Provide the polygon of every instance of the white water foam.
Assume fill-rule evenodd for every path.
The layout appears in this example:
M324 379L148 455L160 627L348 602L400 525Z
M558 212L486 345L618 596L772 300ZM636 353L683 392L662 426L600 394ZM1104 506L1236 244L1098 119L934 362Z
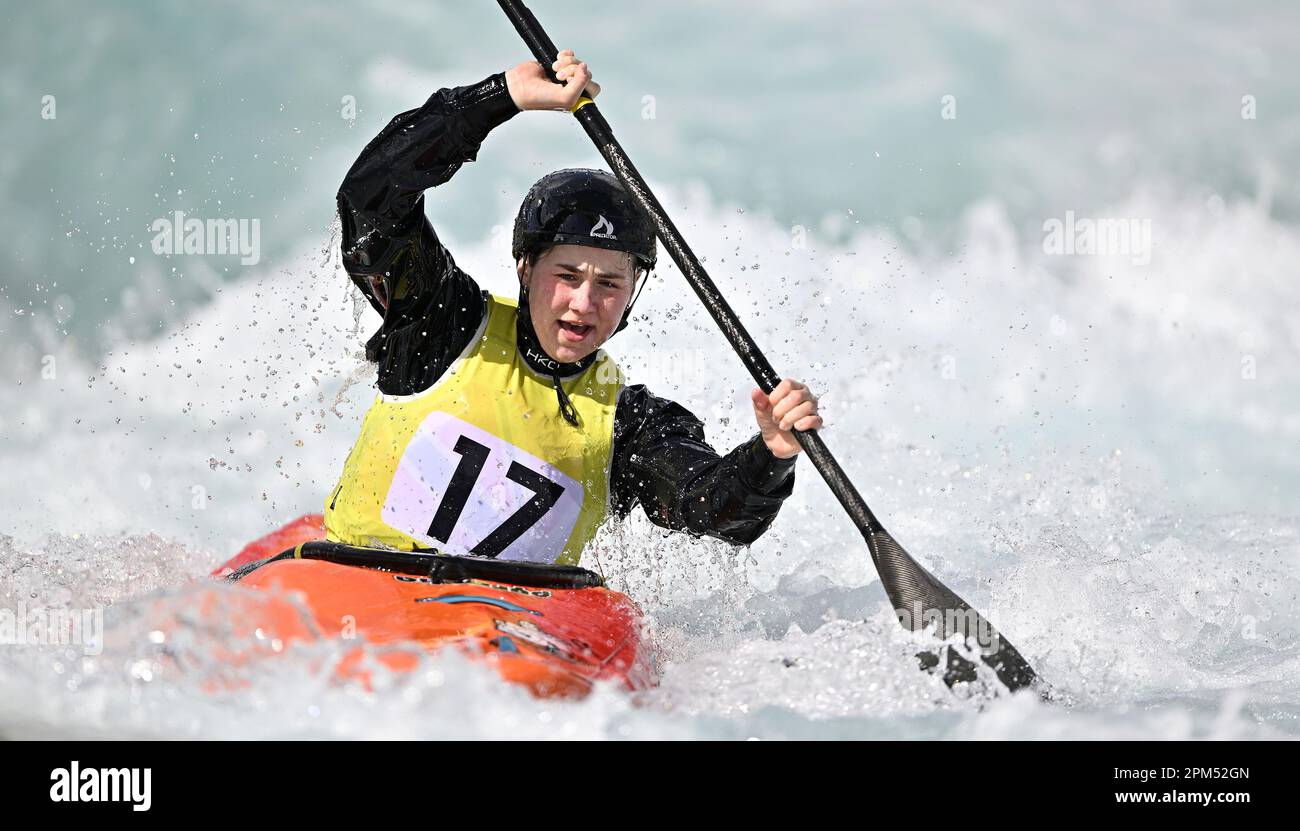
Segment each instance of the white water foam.
M454 656L438 656L371 693L334 685L328 668L336 643L274 655L238 672L250 689L214 696L202 683L223 670L202 657L226 635L219 620L188 619L175 642L150 640L159 613L181 614L193 579L275 524L320 506L341 465L371 392L358 348L376 318L351 298L331 240L313 240L292 264L231 286L173 330L84 367L73 354L56 355L54 379L31 373L0 393L4 437L0 566L5 605L107 609L104 654L88 657L66 647L0 647L0 733L7 735L331 736L504 735L767 737L1261 737L1296 733L1298 529L1295 513L1297 352L1296 287L1284 267L1300 253L1300 236L1252 202L1218 204L1145 189L1109 214L1153 218L1153 260L1140 268L1121 258L1052 258L1018 234L995 202L971 206L954 252L905 246L888 234L865 229L840 246L812 236L804 249L775 221L713 204L704 190L660 189L665 203L773 363L823 393L829 444L874 509L907 549L1000 626L1054 687L1059 702L955 695L915 667L916 644L890 621L863 542L806 462L800 462L796 492L771 532L747 551L658 531L640 516L608 532L585 560L644 605L663 655L664 684L636 697L605 688L581 704L536 701ZM747 377L669 266L638 305L637 323L610 345L633 378L699 412L719 449L751 435ZM450 244L461 264L496 291L511 290L504 238ZM1242 376L1245 355L1255 357L1255 376Z

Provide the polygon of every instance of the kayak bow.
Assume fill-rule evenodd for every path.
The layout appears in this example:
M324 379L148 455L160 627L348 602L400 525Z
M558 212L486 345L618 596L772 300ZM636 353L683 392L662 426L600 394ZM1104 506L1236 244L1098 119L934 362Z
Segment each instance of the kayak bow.
M370 681L364 658L367 653L399 673L417 668L421 650L430 653L449 647L494 667L504 680L523 685L540 697L584 697L597 681L610 680L632 690L650 687L655 681L639 608L627 597L606 587L598 574L576 567L362 548L317 539L324 532L320 515L308 515L250 545L212 574L262 591L300 593L311 616L308 620L294 603L269 603L249 626L284 643L330 637L362 640L368 647L351 650L337 668L340 676Z

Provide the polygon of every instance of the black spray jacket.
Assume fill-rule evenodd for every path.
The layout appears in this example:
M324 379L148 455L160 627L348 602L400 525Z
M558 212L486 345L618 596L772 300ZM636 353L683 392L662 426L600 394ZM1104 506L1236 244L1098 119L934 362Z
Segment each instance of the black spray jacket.
M508 93L503 73L474 85L437 91L421 108L397 115L365 149L349 171L338 193L344 267L385 319L367 345L367 356L378 363L378 386L385 394L410 395L434 384L468 345L486 312L485 292L459 267L437 237L423 210L424 190L446 183L465 162L474 160L487 133L519 112ZM637 385L625 387L616 406L611 477L612 509L622 517L638 502L656 525L748 545L765 532L793 487L794 461L775 458L758 435L721 457L706 442L701 421L684 408ZM368 288L371 276L384 276L391 303L386 312Z

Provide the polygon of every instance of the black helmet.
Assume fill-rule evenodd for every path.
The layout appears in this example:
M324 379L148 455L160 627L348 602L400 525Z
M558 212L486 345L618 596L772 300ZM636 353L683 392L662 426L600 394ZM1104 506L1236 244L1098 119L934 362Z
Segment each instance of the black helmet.
M656 248L654 228L627 194L621 183L609 172L592 169L565 169L548 174L532 186L522 203L514 225L512 255L516 260L548 246L563 244L582 245L627 252L633 255L642 269L649 270L655 266Z

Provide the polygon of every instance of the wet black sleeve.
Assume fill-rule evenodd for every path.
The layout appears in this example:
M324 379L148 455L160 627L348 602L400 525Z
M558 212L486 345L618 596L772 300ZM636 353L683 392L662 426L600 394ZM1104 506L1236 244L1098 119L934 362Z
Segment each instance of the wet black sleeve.
M458 267L436 235L423 210L424 191L448 181L465 162L474 160L487 133L519 112L507 89L503 72L470 86L438 90L422 107L399 114L364 149L344 179L337 196L342 228L342 258L345 269L384 317L383 325L367 344L367 357L379 363L379 388L387 394L409 394L423 390L435 381L463 350L476 331L486 309L485 300L476 282ZM371 294L368 284L370 276L384 276L391 303L386 313Z
M772 455L758 434L722 457L706 443L702 422L679 404L653 395L640 385L625 388L616 410L611 486L614 512L623 517L638 503L654 523L666 528L715 537L743 545L751 544L768 529L793 487L795 459L781 460Z

